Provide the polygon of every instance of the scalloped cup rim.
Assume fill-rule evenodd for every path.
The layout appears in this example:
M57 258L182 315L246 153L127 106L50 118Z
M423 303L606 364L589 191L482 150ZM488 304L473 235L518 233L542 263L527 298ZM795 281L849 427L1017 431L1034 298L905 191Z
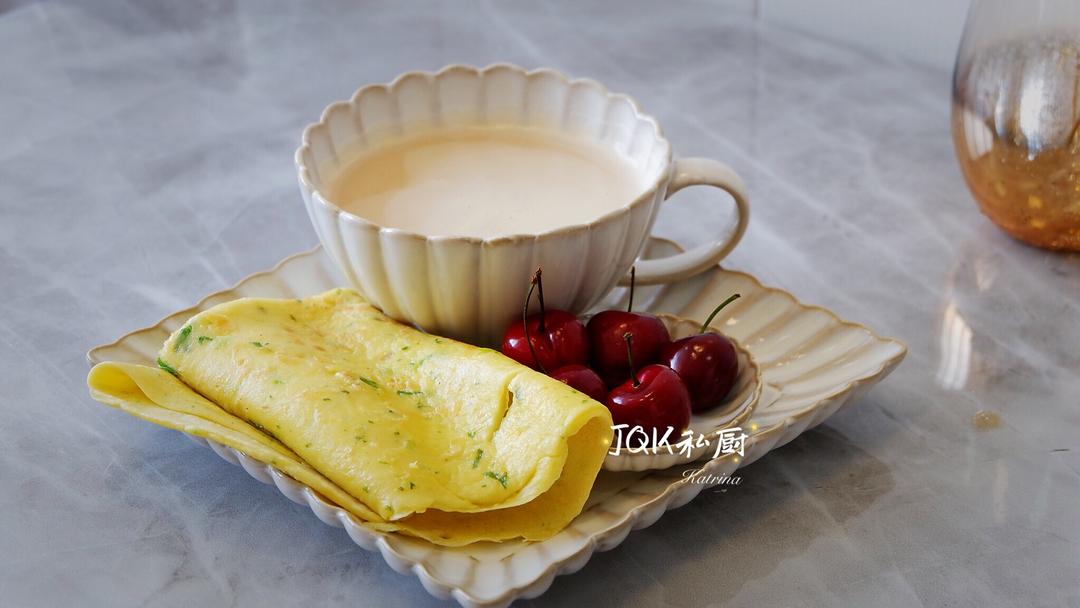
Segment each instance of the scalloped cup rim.
M314 131L328 128L329 113L335 108L354 106L363 93L370 90L381 89L392 92L404 81L413 78L421 78L431 81L453 72L483 75L498 70L509 70L529 79L541 74L556 77L568 88L581 85L593 87L606 97L625 101L633 111L635 119L646 122L652 127L654 137L664 148L664 168L670 170L673 160L672 147L655 117L642 111L636 99L625 93L614 93L600 82L590 78L573 78L562 72L551 68L526 69L510 63L494 63L481 67L464 64L449 64L434 72L421 70L404 72L388 83L378 83L361 86L346 100L338 100L331 103L323 110L318 121L307 125L302 132L301 144L294 153L294 164L299 176L301 185L311 193L312 200L346 221L377 230L379 234L397 238L441 243L452 242L486 246L533 240L540 241L557 238L596 227L628 213L652 200L663 181L666 172L660 171L648 179L644 189L634 200L585 223L570 224L546 231L485 237L454 235L427 235L410 230L385 226L348 211L325 197L321 189L315 186L303 157L305 152L311 149L311 138Z

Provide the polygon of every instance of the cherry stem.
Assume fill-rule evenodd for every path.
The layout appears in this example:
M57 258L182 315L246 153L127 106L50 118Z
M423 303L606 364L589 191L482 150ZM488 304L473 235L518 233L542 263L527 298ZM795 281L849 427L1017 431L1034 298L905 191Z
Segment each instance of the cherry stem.
M735 300L741 297L737 292L724 301L717 307L714 309L701 326L699 333L705 333L716 315L724 308Z
M529 305L534 290L539 282L541 272L538 268L532 280L528 291L523 310L523 332L526 343L530 353L536 365L543 374L548 374L542 363L537 355L530 337L528 327L528 315ZM543 332L543 313L541 313L540 328ZM541 300L541 307L543 307L542 298Z
M629 296L627 310L627 312L632 312L633 300L635 288L636 267L632 266L630 270L630 275Z
M534 274L532 281L538 288L538 295L540 310L540 319L538 328L541 333L542 334L546 335L545 318L545 303L542 279L542 268L538 267Z
M623 333L623 338L626 344L628 362L630 370L630 375L633 381L632 386L636 388L641 385L637 378L632 357L632 349L631 347L633 334L630 332Z

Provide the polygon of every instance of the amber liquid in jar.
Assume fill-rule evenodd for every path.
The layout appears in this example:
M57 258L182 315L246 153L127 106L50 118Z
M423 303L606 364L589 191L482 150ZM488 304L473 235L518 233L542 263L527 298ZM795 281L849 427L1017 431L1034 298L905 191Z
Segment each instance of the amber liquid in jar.
M954 87L952 130L958 159L967 182L984 214L1011 235L1027 243L1048 248L1080 251L1080 40L1041 40L1004 45L979 55L968 68L958 72Z

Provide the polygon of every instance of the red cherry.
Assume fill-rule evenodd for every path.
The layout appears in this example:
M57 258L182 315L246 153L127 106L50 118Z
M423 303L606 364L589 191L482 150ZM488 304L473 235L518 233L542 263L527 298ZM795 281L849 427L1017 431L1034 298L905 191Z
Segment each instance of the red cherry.
M706 333L707 328L717 313L740 296L735 293L714 310L702 326L701 333L684 338L671 343L662 348L660 356L661 361L677 372L684 382L691 397L693 412L702 412L719 405L730 391L736 380L738 373L738 362L737 353L730 339L716 333Z
M503 339L502 352L511 358L534 369L542 371L551 370L570 364L586 364L588 360L588 336L585 327L577 317L565 311L548 308L545 312L531 315L523 321L517 321L508 327ZM526 323L528 328L528 341L526 337Z
M661 350L661 361L675 371L683 381L690 394L693 412L703 412L719 405L730 391L735 382L738 372L737 352L731 342L724 336L713 333L695 335L672 342Z
M594 315L587 324L592 366L609 386L614 386L629 378L631 366L628 360L627 345L624 336L628 333L633 336L631 358L639 364L647 364L657 361L662 347L671 341L667 327L656 317L648 314L631 312L634 292L635 269L631 267L631 276L627 311L607 310Z
M665 325L655 316L647 314L611 310L598 313L590 319L586 327L590 345L592 366L611 387L629 378L630 368L627 360L626 345L623 338L625 333L633 334L632 349L633 360L643 364L657 361L662 348L670 342L670 335Z
M572 364L558 368L550 374L551 377L560 381L585 394L595 400L604 403L608 395L607 387L595 371L583 365Z
M586 364L588 360L588 337L585 327L577 317L565 311L545 308L543 295L542 272L539 267L533 277L526 300L522 319L511 324L505 332L501 349L503 354L521 363L544 373L569 364ZM539 289L540 312L532 315L526 315L534 287Z
M611 390L606 403L611 413L614 425L627 424L621 433L625 444L629 440L629 447L640 447L641 434L633 428L640 427L647 437L663 437L671 429L668 441L675 445L683 430L689 425L691 413L690 396L682 380L672 369L657 363L643 368L632 378Z

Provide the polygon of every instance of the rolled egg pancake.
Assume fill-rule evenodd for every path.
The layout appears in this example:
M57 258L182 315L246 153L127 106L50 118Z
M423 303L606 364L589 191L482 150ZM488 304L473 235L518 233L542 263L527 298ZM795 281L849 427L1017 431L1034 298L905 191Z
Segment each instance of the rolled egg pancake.
M88 382L96 399L154 422L212 438L274 465L380 530L402 530L444 545L513 538L543 539L559 531L580 512L611 441L611 419L606 407L563 384L494 352L423 333L389 319L352 290L339 289L301 300L240 299L197 314L167 340L159 355L159 369L105 362L93 369Z

